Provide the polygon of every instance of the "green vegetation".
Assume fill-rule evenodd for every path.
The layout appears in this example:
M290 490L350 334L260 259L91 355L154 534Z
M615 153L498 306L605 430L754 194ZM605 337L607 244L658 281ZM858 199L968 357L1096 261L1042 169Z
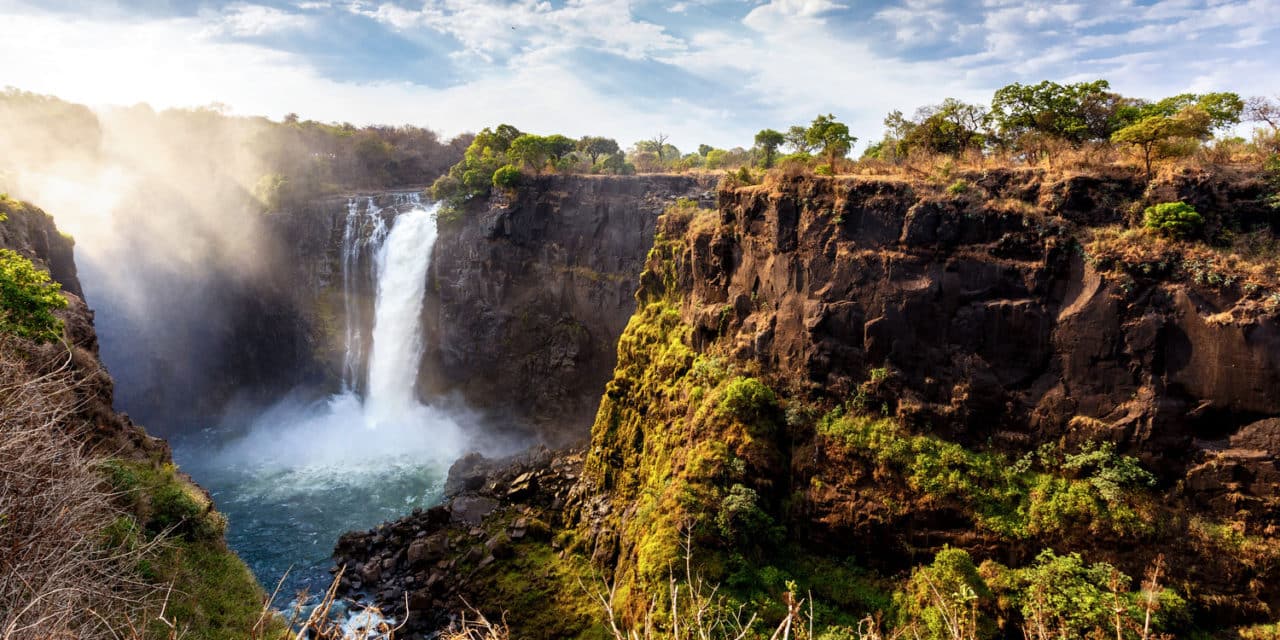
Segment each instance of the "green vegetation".
M806 142L813 148L818 150L827 158L827 165L834 173L837 169L836 161L848 154L857 138L851 135L847 125L836 120L834 115L818 115L805 132Z
M1076 453L1065 453L1049 445L1014 461L995 452L977 452L933 436L908 434L894 419L850 415L836 409L819 422L817 432L901 476L910 488L931 500L960 504L980 528L1013 540L1048 536L1061 537L1084 535L1126 537L1151 533L1153 506L1147 491L1155 479L1139 467L1134 459L1116 454L1111 444L1087 445Z
M103 469L118 499L131 515L117 521L106 533L107 538L128 547L161 540L159 552L143 561L138 568L141 579L162 587L168 596L166 617L177 624L181 636L195 640L240 640L251 636L261 616L265 595L244 563L227 548L223 539L225 519L213 509L208 496L179 473L172 464L115 460L104 463ZM168 637L168 627L156 619L148 631L158 637Z
M493 174L492 181L494 187L505 189L513 189L518 186L521 180L522 176L520 169L513 165L508 164L497 169Z
M61 284L52 281L47 273L37 268L30 260L8 249L0 249L0 330L38 341L56 341L62 337L62 321L55 316L54 312L67 306L67 300L60 294Z
M756 148L764 155L761 161L761 166L765 168L772 168L778 148L785 142L785 138L783 134L773 129L764 129L756 134L755 139Z
M590 136L574 141L562 135L543 136L525 133L507 123L492 129L486 128L474 136L460 161L435 181L429 189L429 196L444 203L442 214L447 220L456 217L469 199L488 194L492 187L511 189L519 184L521 167L539 176L542 172L624 174L635 170L622 158L616 142L610 139Z
M1146 228L1151 229L1162 235L1177 239L1186 239L1194 236L1200 232L1204 223L1202 216L1191 206L1183 202L1169 202L1154 205L1145 209L1143 217L1143 223Z
M1213 121L1207 111L1193 107L1171 116L1160 114L1146 116L1140 120L1113 133L1111 137L1112 142L1128 144L1133 145L1141 151L1147 176L1152 176L1152 163L1154 159L1186 155L1186 150L1174 143L1180 139L1202 139L1209 135Z

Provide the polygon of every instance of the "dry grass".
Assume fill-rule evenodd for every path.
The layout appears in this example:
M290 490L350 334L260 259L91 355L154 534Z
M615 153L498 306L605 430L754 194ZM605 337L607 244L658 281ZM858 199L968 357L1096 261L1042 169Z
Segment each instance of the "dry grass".
M1213 247L1199 243L1177 241L1140 228L1125 229L1114 226L1089 230L1082 242L1087 257L1098 269L1114 271L1121 271L1133 276L1172 277L1223 290L1238 289L1244 296L1261 301L1267 308L1275 309L1280 303L1280 243L1267 231L1235 235L1229 247Z
M16 338L0 334L0 420L0 639L106 637L116 629L129 629L156 595L157 588L138 579L137 564L156 550L156 543L143 543L129 535L127 515L115 507L94 460L83 449L72 418L79 409L76 390L80 384L73 372L70 353L63 353L60 361L36 363Z

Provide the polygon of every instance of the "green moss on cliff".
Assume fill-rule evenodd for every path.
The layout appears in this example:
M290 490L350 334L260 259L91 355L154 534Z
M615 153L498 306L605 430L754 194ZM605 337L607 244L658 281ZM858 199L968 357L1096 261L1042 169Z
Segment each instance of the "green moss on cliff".
M832 443L844 446L886 468L924 498L960 504L980 528L1010 539L1087 534L1120 537L1137 537L1153 533L1155 511L1151 494L1143 490L1155 480L1131 458L1117 455L1111 445L1087 446L1076 454L1065 455L1050 446L1016 460L995 452L976 452L934 436L909 434L894 419L845 414L840 409L824 417L818 424L818 433Z

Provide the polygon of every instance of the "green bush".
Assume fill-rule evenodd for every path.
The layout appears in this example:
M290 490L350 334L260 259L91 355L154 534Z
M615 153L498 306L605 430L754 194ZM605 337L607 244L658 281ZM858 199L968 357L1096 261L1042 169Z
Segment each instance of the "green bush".
M777 408L777 395L757 378L739 377L728 383L724 390L717 412L722 416L733 418L747 425L758 425L771 419L773 413Z
M492 183L494 187L505 189L513 189L517 187L521 181L522 175L519 168L511 164L507 164L497 169L492 176Z
M1154 205L1145 209L1144 214L1144 226L1168 237L1179 239L1185 239L1198 234L1203 227L1204 221L1201 215L1191 206L1183 202L1169 202Z
M778 542L781 533L772 518L759 506L759 497L756 491L741 484L734 484L722 499L715 520L718 531L725 540L738 546L752 546L767 542Z
M945 547L935 555L932 565L916 567L907 583L905 592L897 594L895 599L900 618L899 624L904 627L910 624L918 624L916 631L919 637L935 640L948 640L955 637L972 638L990 638L996 634L995 623L981 611L992 600L992 592L979 573L967 551Z
M954 195L961 195L969 192L972 187L968 181L963 179L958 179L947 187L947 193Z
M40 341L56 341L62 336L62 322L52 312L67 307L67 301L60 293L61 285L51 280L48 274L36 268L31 261L11 250L0 249L0 330Z

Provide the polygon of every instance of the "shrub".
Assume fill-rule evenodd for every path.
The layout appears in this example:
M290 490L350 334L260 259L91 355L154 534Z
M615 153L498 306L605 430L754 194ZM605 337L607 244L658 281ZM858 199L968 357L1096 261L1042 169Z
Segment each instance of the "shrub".
M31 261L11 250L0 249L0 330L39 341L54 341L60 339L62 332L62 323L52 312L67 307L67 301L60 293L61 285L52 281L47 273L36 268Z
M513 189L519 185L522 175L518 167L508 164L496 169L492 176L492 183L494 187L505 189Z
M1154 205L1145 209L1144 214L1144 226L1168 237L1179 239L1185 239L1191 237L1200 232L1204 223L1202 216L1191 206L1183 202L1169 202Z
M954 195L961 195L967 193L971 190L971 184L966 180L962 179L958 179L947 187L947 193Z
M980 575L969 554L964 550L947 547L937 553L931 565L914 569L903 593L896 597L902 627L915 626L916 637L940 640L961 639L994 637L995 627L991 620L979 612L992 596L990 589Z
M724 390L718 409L720 415L733 418L747 425L755 425L770 419L772 413L777 407L777 396L771 389L756 378L739 377L731 381Z
M759 506L759 497L756 491L741 484L734 484L722 499L715 520L718 531L725 540L738 546L752 546L767 542L775 542L782 536L773 519Z

